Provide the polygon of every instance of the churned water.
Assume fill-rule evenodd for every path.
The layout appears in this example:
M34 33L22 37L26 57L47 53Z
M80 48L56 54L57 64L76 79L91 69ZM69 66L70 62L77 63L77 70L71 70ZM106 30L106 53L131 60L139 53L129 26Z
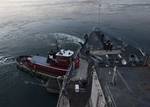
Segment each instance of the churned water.
M35 54L46 55L51 46L54 44L56 39L60 39L63 41L82 41L77 38L82 38L84 33L90 32L93 26L100 26L101 29L109 34L125 41L137 47L140 47L149 53L150 51L149 47L150 43L150 29L150 0L0 0L0 107L55 107L56 105L58 96L54 94L48 94L42 86L36 85L42 83L38 78L32 77L26 73L18 71L15 64L15 58L20 55ZM28 84L30 82L33 84Z

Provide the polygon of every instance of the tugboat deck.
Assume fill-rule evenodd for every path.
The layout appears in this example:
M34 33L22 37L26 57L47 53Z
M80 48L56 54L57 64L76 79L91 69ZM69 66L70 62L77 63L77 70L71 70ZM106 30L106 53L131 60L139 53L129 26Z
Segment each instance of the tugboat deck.
M31 61L33 61L31 62L39 65L43 65L48 67L50 65L46 62L47 60L47 58L46 57L38 56L33 56Z
M52 67L56 69L65 70L67 69L63 69L61 66L59 69L57 65L53 66L52 66L48 63L47 62L47 58L42 56L33 56L31 62L35 64L47 67L51 67L52 69ZM68 71L69 69L71 67L68 67Z

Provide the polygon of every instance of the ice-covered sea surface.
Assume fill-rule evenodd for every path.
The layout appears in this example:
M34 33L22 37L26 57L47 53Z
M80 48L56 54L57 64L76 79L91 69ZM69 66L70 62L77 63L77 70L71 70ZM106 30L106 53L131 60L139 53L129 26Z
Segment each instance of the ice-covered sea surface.
M150 47L150 29L150 0L0 0L0 106L5 107L44 107L55 107L57 100L57 96L52 94L48 94L45 89L35 84L26 84L26 81L29 81L41 84L41 81L24 73L17 70L15 66L15 57L20 55L31 54L37 54L46 55L46 54L50 47L54 42L56 38L58 39L72 41L83 41L78 38L83 38L83 34L91 31L94 26L100 25L101 29L109 34L125 41L131 44L142 48L148 52L150 52L149 45Z

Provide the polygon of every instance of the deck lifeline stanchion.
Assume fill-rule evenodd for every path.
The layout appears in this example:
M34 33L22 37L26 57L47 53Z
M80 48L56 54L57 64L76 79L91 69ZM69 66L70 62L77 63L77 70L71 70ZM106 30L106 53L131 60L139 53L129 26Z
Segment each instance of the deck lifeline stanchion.
M70 73L72 70L72 68L74 68L72 63L70 70L68 70L68 71L64 77L61 90L60 91L59 99L58 100L57 107L66 107L66 105L59 105L61 104L61 100L65 91L65 89L67 84L68 78L69 80ZM64 102L64 104L65 104L65 103Z

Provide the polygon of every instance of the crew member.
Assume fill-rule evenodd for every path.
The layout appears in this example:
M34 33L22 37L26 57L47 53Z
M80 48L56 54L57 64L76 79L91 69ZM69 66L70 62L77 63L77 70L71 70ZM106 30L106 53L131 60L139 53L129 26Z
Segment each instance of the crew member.
M56 57L56 56L54 52L52 50L50 54L50 51L48 54L47 63L54 64L56 63L56 59L55 61Z
M110 51L112 51L113 46L112 42L110 42L110 46L108 47L110 47Z
M101 37L101 41L104 45L104 34L102 32Z
M50 53L48 51L47 62L48 63L50 63L50 58L49 57Z

